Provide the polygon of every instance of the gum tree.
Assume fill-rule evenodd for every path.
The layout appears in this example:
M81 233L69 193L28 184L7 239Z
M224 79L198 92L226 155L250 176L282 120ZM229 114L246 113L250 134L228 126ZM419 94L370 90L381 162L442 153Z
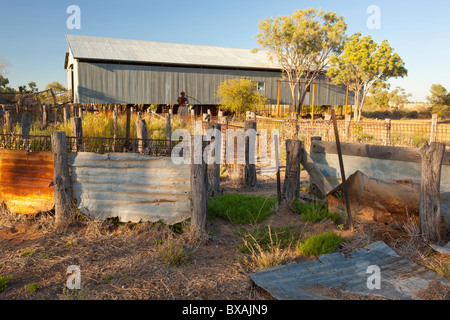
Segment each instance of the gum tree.
M345 42L342 55L338 56L332 54L330 60L330 67L327 72L327 75L332 78L332 82L337 85L349 85L349 89L355 93L355 99L354 120L360 121L365 98L371 90L379 88L389 88L389 84L386 83L387 79L407 76L407 71L402 60L385 39L380 45L372 40L371 36L363 36L358 32Z
M271 61L275 60L281 65L283 72L289 83L291 89L293 105L297 107L295 112L299 113L307 92L306 88L310 86L327 65L329 57L333 53L337 55L341 52L347 26L343 17L339 17L336 13L309 8L295 11L292 16L278 16L274 18L266 18L258 23L260 33L256 35L258 45L267 52ZM298 96L296 97L296 87L298 87ZM299 85L300 82L305 82L304 86Z
M256 83L246 78L242 78L240 79L233 79L222 82L218 88L217 95L220 99L220 101L223 110L239 115L243 115L247 111L257 111L265 105L266 99L257 89Z

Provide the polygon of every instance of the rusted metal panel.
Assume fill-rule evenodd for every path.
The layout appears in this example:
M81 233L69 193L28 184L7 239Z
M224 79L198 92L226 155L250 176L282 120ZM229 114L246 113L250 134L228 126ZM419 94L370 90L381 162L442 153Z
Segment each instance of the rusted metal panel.
M47 151L28 153L25 151L19 151L1 150L0 155L0 198L11 212L31 215L51 210L54 206L54 190L52 185L53 177L53 157L51 152Z
M148 221L153 222L161 220L170 225L183 221L190 217L190 165L174 165L171 158L161 157L153 157L136 154L114 153L101 155L92 153L81 152L71 154L70 164L74 195L80 209L83 213L98 219L105 219L111 217L118 217L121 221L130 222Z

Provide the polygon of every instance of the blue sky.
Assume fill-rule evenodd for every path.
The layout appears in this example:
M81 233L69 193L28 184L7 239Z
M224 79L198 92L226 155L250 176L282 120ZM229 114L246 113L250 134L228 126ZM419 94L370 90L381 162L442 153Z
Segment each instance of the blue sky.
M295 10L311 7L335 12L345 17L349 35L359 31L366 35L372 35L376 42L386 39L405 62L409 73L408 77L390 81L392 88L400 86L413 95L413 101L424 101L432 84L440 83L450 90L450 0L413 1L355 0L328 1L278 0L230 0L224 1L208 0L188 1L170 0L166 1L140 0L94 0L89 1L79 0L38 1L34 0L8 1L0 0L0 56L4 56L11 64L7 75L13 88L35 81L40 89L44 89L47 84L55 80L67 85L64 67L64 53L68 49L64 34L73 34L180 43L255 49L258 21L266 17L292 14ZM69 5L78 5L81 10L81 30L68 30L66 23L70 15L66 12ZM370 16L366 9L371 5L377 5L381 11L381 29L369 29L366 22Z

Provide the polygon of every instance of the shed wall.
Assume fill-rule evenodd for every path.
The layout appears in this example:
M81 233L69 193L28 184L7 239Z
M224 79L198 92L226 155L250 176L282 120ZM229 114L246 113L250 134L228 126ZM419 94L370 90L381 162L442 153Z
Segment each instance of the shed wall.
M278 82L281 78L281 72L270 71L220 69L138 65L84 62L78 62L75 94L76 103L111 103L134 104L177 104L177 99L183 90L190 98L188 103L200 105L216 105L220 103L216 95L217 88L225 80L245 77L255 81L265 82L265 89L263 93L268 99L268 104L277 104L278 90ZM346 87L317 86L316 87L315 105L345 105ZM289 84L283 81L280 92L280 105L292 105L292 99ZM308 105L312 102L312 94L308 93L303 104ZM315 82L320 83L328 83L329 81L324 75ZM353 94L349 95L349 104L353 104Z

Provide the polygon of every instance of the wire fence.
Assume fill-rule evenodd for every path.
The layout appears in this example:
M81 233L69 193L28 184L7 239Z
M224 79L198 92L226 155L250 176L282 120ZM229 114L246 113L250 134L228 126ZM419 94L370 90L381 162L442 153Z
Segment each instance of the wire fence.
M173 147L177 145L180 141L174 141L157 139L115 138L93 137L66 137L68 152L89 152L101 154L110 153L138 153L153 156L170 156ZM22 135L6 134L0 134L0 150L21 150L29 152L48 151L52 150L51 136Z

